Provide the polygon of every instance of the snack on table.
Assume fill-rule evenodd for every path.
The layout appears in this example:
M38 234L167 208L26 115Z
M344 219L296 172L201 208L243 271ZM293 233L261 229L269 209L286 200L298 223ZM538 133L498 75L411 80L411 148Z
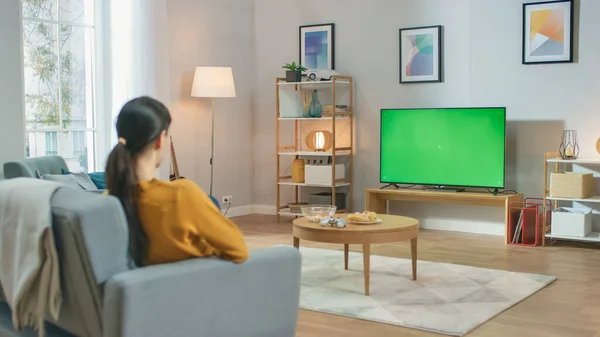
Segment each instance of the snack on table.
M375 222L377 219L377 213L373 212L368 212L366 211L361 213L359 212L354 213L348 215L347 218L349 221L358 222Z
M324 220L330 218L330 216L324 215L313 215L311 216L306 216L306 219L310 222L319 223Z

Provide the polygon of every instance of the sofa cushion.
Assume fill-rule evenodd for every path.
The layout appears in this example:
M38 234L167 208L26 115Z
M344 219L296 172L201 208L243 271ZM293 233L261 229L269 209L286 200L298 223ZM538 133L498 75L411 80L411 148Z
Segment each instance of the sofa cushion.
M105 172L94 172L90 173L87 173L87 174L96 187L100 190L106 190L105 176ZM63 170L62 173L65 174L71 174L73 173L67 170Z
M130 269L127 249L128 245L128 231L124 213L119 201L115 197L68 188L60 188L52 198L53 227L60 261L62 289L64 300L59 322L53 322L58 326L79 336L102 337L102 312L103 284L114 275Z
M3 165L4 177L8 179L13 178L22 177L37 178L35 172L37 169L43 174L61 174L63 169L68 170L68 166L63 158L59 156L48 156L46 157L30 158L20 161L8 162Z
M59 182L70 186L78 189L89 190L99 190L96 186L88 175L88 174L84 172L79 173L63 174L43 174L41 179Z
M105 176L105 172L91 172L93 173L88 173L88 175L98 189L106 190Z

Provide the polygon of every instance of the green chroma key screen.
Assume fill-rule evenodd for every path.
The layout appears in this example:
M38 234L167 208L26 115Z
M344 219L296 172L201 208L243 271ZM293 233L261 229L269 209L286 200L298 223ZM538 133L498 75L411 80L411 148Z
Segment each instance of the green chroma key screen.
M382 109L380 123L380 182L385 183L498 188L505 188L505 139L506 109L501 108L451 108L419 109Z

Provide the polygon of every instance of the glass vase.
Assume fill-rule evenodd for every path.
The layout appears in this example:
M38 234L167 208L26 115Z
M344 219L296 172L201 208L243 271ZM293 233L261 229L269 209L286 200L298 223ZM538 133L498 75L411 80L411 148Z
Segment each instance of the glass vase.
M317 90L314 90L312 96L312 100L311 100L308 113L309 117L314 118L318 118L322 117L322 112L323 108L318 98Z

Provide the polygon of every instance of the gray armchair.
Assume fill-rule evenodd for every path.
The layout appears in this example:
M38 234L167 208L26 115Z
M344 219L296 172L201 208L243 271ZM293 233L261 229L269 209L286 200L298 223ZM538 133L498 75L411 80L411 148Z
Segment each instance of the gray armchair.
M4 173L4 177L7 179L20 177L37 178L36 174L36 170L43 174L54 174L58 175L63 173L62 170L68 170L68 167L64 159L60 156L47 156L49 157L30 158L19 161L10 162L4 163L3 167Z
M119 202L116 198L61 187L52 198L53 229L60 261L62 289L64 301L59 322L48 322L48 337L80 336L85 337L227 337L235 336L256 337L291 337L295 335L298 311L300 282L300 254L292 247L278 247L253 250L245 263L237 264L214 258L194 259L175 263L132 269L127 257L127 245L128 237L125 217ZM3 302L0 306L0 336L38 336L34 331L13 332L9 308Z

